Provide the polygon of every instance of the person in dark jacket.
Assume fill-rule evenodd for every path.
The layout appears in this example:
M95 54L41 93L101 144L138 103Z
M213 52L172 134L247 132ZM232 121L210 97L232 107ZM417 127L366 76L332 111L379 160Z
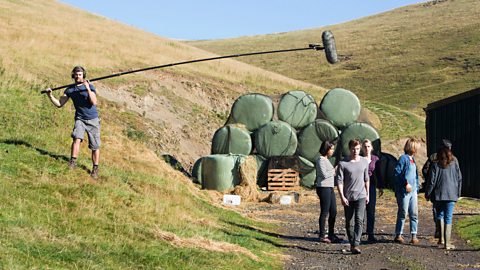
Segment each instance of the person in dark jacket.
M450 149L445 147L436 152L438 161L432 165L431 173L429 175L429 185L425 193L425 198L434 200L434 204L436 211L436 217L440 224L440 238L438 243L447 249L452 249L456 247L451 244L451 235L453 211L456 202L461 195L462 177L458 162L454 161L453 155Z
M366 230L368 237L368 242L373 243L377 241L374 235L375 216L376 198L377 193L376 190L378 187L379 191L379 197L383 196L383 191L384 185L380 173L380 164L379 157L373 154L372 153L373 149L372 142L366 138L362 143L362 151L363 155L367 160L369 164L368 167L368 174L370 179L369 192L369 202L366 206L366 211L367 223Z
M437 153L441 148L445 147L451 150L452 146L452 144L450 140L446 139L442 139L442 142L437 151L429 156L424 165L422 168L422 174L424 178L425 182L424 183L424 190L426 190L430 184L429 179L429 175L431 171L432 165L432 164L437 162L438 161L437 157ZM434 203L434 196L431 196L430 201L431 199L432 205L432 212L433 220L435 224L435 230L434 237L439 239L441 234L440 231L440 223L436 218L436 213ZM458 162L455 156L454 157L454 162Z

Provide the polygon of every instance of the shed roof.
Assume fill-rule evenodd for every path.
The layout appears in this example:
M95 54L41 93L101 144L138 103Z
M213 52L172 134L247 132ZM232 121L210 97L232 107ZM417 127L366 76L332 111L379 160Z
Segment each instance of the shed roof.
M471 98L469 97L480 95L480 88L476 88L469 91L458 94L444 99L433 102L428 104L426 108L424 108L424 111L428 111L442 106L447 105L464 99Z

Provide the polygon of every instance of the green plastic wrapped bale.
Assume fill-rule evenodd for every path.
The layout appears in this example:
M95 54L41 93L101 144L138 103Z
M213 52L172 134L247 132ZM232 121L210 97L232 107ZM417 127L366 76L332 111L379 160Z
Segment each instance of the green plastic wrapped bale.
M202 174L202 189L216 190L222 192L228 189L233 188L240 183L239 172L239 166L246 157L242 155L210 155L203 157L201 164L202 166L201 170Z
M284 94L281 98L277 110L279 119L291 125L292 127L297 129L302 128L314 121L317 116L317 105L313 97L305 92L300 90L296 90L294 91L290 91Z
M315 164L310 161L304 157L298 156L299 164L297 171L302 174L307 174L311 172L311 171L315 169Z
M212 145L211 154L238 154L247 155L251 153L252 147L252 143L251 136L249 131L240 127L232 125L226 125L216 131L213 137L212 141Z
M261 187L267 187L267 183L268 179L267 175L268 169L268 160L262 156L260 155L254 155L255 158L257 163L257 185Z
M342 149L343 156L348 156L350 153L348 145L350 140L355 139L359 139L362 143L364 139L369 139L372 143L373 148L373 153L377 156L381 149L381 143L379 134L375 128L370 125L366 123L353 123L345 128L340 135L340 141Z
M339 133L336 127L326 120L318 119L303 129L298 137L298 154L312 162L314 162L319 156L319 152L321 144L325 141L332 141L337 139Z
M200 157L194 164L192 168L192 172L193 182L195 183L202 184L202 161L203 157Z
M316 170L313 170L309 173L300 175L300 185L307 188L311 189L315 187L316 182Z
M245 125L249 131L253 131L257 129L266 124L272 120L274 110L272 100L267 96L260 94L247 94L238 98L234 103L232 107L231 113L232 123L237 123Z
M296 150L297 144L297 139L296 134L293 128L288 124L284 122L280 121L271 121L256 131L255 136L254 142L257 152L261 155L268 158L275 156L290 156L294 154Z
M381 152L379 156L380 160L380 174L383 182L385 186L385 188L390 188L390 189L394 188L395 174L394 170L397 162L397 160L393 155L386 153Z
M352 92L348 90L340 88L335 88L328 91L323 98L320 105L320 110L328 120L332 122L335 126L339 128L343 128L356 121L360 113L361 107L360 101L356 95Z

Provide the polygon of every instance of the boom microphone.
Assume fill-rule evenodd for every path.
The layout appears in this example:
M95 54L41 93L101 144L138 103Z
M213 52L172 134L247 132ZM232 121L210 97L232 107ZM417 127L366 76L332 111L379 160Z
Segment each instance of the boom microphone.
M336 49L336 47L334 37L331 31L324 31L322 34L322 40L327 60L330 64L334 64L339 61L338 60Z

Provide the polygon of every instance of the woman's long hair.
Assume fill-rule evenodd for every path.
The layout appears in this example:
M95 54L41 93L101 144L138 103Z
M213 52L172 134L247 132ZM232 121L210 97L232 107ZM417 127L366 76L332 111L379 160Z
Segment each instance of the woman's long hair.
M438 163L440 167L445 168L453 161L453 156L452 152L449 148L445 147L442 147L437 153L437 157Z

